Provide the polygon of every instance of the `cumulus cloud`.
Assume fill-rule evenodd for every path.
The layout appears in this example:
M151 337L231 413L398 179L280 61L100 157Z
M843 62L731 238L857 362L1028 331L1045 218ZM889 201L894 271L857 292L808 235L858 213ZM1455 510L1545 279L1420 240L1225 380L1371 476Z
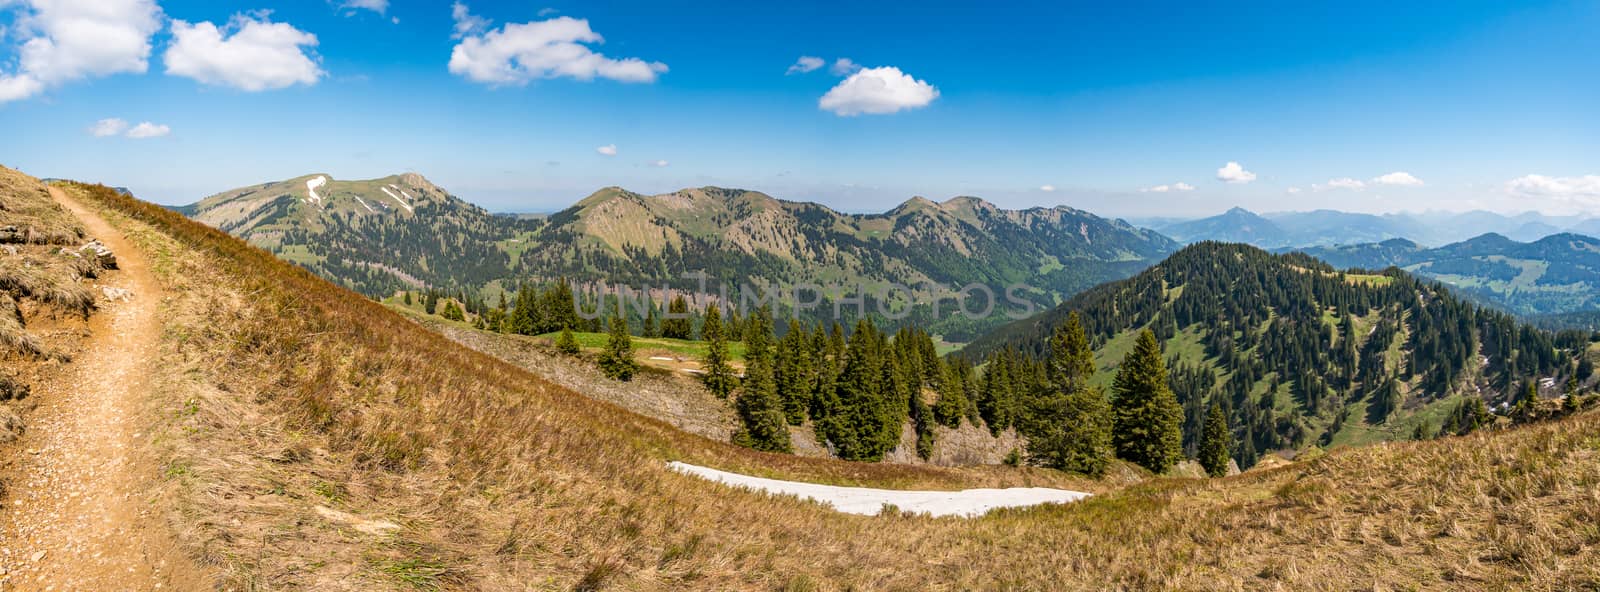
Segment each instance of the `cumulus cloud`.
M649 163L651 166L660 168L663 167L667 167L669 164L669 162L665 160L656 160Z
M93 125L88 128L89 133L95 137L105 137L114 136L120 134L128 127L128 123L120 118L106 118L98 121Z
M345 0L339 5L343 9L363 9L372 11L381 15L385 13L389 4L389 0Z
M601 78L630 83L651 83L669 68L661 62L647 62L638 58L613 59L593 51L585 45L603 43L603 38L592 30L587 20L562 17L548 20L508 25L482 34L464 36L454 48L448 66L450 72L474 81L498 85L521 85L538 78L568 77L586 81Z
M1313 185L1313 188L1320 191L1325 190L1345 189L1358 191L1364 189L1366 185L1364 182L1356 179L1346 177L1331 179L1324 185Z
M1195 186L1182 182L1177 183L1157 185L1140 190L1146 192L1165 193L1170 192L1185 192L1194 190Z
M800 73L807 73L819 69L826 63L822 58L811 56L800 56L796 63L788 67L786 71L786 75L790 75Z
M1256 174L1244 169L1238 162L1230 161L1216 171L1216 178L1227 183L1236 184L1246 184L1252 182L1257 178Z
M847 76L855 73L861 70L862 66L854 62L849 58L838 58L830 68L830 72L837 76Z
M1600 204L1600 175L1590 175L1567 177L1554 177L1536 174L1530 174L1508 181L1505 186L1507 192L1518 197L1557 200L1592 205Z
M0 0L0 7L15 3L19 6L9 34L21 42L13 72L0 71L0 103L28 98L55 86L82 79L124 73L145 73L151 48L150 37L161 27L161 11L153 0Z
M138 124L127 131L126 135L128 138L139 139L152 138L165 136L170 134L170 127L164 124L156 124L146 121Z
M922 80L918 80L894 67L864 68L851 75L829 91L819 101L819 107L841 116L852 116L864 114L890 114L906 109L920 108L928 105L939 96L939 91L933 86Z
M1423 181L1407 172L1397 171L1373 178L1372 183L1380 185L1405 186L1420 186L1424 185Z
M237 15L223 28L210 22L190 23L180 20L172 21L173 42L164 55L166 74L190 78L207 85L225 86L251 92L283 88L298 84L313 85L325 74L301 46L312 47L318 44L316 36L284 23L269 22L265 13Z
M610 144L596 148L597 153L606 156L615 156L618 154L618 150L615 144Z
M1039 190L1043 192L1052 192L1056 191L1056 187L1052 185L1045 185L1039 186Z
M464 3L457 1L452 4L452 16L454 24L452 39L460 39L469 35L473 35L488 29L491 20L470 14L468 8Z

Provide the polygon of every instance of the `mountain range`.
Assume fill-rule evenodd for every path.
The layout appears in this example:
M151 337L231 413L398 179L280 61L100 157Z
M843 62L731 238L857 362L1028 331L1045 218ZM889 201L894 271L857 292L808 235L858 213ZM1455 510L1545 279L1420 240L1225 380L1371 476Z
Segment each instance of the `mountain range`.
M973 320L950 314L951 303L937 316L928 301L969 284L984 284L1000 299L1011 284L1027 286L1017 294L1038 306L1047 306L1099 283L1132 275L1171 253L1179 245L1160 233L1064 206L1008 211L976 197L957 197L939 203L918 196L883 214L845 214L815 203L780 200L759 192L711 186L649 196L608 186L547 218L496 216L455 197L415 173L362 181L338 181L322 173L222 192L178 211L267 249L362 293L378 297L403 288L430 286L490 296L523 281L547 281L562 277L581 283L695 287L684 275L701 272L728 284L790 288L800 283L840 287L839 301L866 292L869 312L880 302L918 303L910 309L911 319L958 342L1005 318ZM876 296L889 283L910 287L914 296Z
M1483 211L1370 214L1323 210L1259 214L1237 207L1215 216L1189 220L1164 218L1143 221L1150 227L1182 243L1205 241L1240 242L1268 249L1320 247L1372 243L1398 238L1435 246L1459 242L1488 233L1499 234L1518 241L1532 241L1563 232L1600 236L1600 218L1585 218L1578 216L1553 216L1530 212L1512 215Z
M1489 233L1464 241L1429 249L1407 239L1392 239L1376 243L1300 249L1305 253L1340 268L1380 269L1392 266L1451 285L1464 295L1518 314L1539 315L1600 309L1600 239L1573 233L1554 234L1532 242L1519 242L1498 234Z

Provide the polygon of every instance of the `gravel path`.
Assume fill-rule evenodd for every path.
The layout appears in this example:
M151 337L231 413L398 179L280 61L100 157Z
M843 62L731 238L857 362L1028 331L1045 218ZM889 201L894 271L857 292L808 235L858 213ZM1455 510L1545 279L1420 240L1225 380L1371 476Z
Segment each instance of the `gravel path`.
M1067 503L1090 497L1089 493L1049 488L972 489L956 491L891 490L857 487L844 487L778 480L741 475L674 461L667 464L673 470L729 485L782 495L789 495L830 504L840 512L865 515L876 515L887 505L894 505L898 510L941 516L976 517L996 508L1029 506L1047 503Z
M91 317L88 346L71 362L59 383L34 389L40 405L29 415L26 436L16 445L25 450L13 473L0 520L0 590L159 590L192 587L191 571L175 564L172 542L152 515L139 484L150 474L133 453L142 441L134 420L140 409L139 398L148 393L147 368L156 361L161 330L158 312L161 292L142 255L103 219L53 187L49 193L78 217L89 231L117 254L120 270L104 274L99 284L129 290L131 297L116 303L103 302L101 311Z

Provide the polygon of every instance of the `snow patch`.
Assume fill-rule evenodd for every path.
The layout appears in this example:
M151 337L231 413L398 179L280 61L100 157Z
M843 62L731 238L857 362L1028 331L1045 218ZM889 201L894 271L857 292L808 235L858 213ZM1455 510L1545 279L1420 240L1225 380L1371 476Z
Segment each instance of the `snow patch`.
M1069 503L1089 497L1089 493L1047 488L972 489L956 491L891 490L855 487L844 487L778 480L747 476L674 461L667 464L670 469L728 485L779 495L790 495L831 505L836 511L864 515L877 515L885 505L894 505L898 510L940 516L977 517L997 508L1030 506L1048 503Z
M322 203L322 197L316 193L317 188L324 186L328 180L326 176L319 176L306 181L306 185L309 196L308 202L315 204L320 208Z
M409 212L414 212L413 208L404 200L391 191L389 187L380 187L380 190L393 199Z
M354 196L357 201L365 208L370 212L377 213L375 209L373 208L359 196Z

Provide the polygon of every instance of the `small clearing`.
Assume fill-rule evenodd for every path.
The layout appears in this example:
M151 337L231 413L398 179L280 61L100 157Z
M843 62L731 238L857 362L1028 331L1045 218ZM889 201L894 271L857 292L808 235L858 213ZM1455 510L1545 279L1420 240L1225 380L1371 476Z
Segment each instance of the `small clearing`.
M1049 503L1069 503L1089 497L1089 493L1049 488L972 489L953 491L890 490L858 487L833 486L753 477L674 461L667 464L672 470L729 485L779 495L788 495L828 504L840 512L863 515L877 515L888 504L901 511L938 516L977 517L997 508L1024 507Z

